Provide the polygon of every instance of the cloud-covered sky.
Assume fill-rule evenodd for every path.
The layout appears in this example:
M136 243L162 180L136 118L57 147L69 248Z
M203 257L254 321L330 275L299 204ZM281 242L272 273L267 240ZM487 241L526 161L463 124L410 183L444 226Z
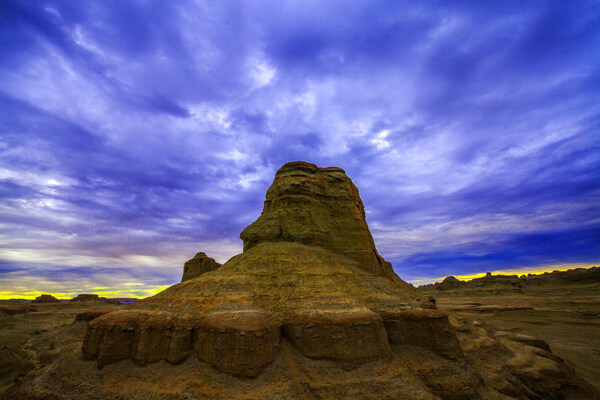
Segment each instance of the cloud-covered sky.
M497 270L600 262L600 4L596 1L466 1L462 2L402 1L92 1L3 0L0 4L0 297L32 296L42 291L67 295L85 292L141 296L180 280L183 262L202 250L222 263L241 250L240 231L259 216L264 196L276 170L287 161L299 160L344 168L360 190L377 248L404 279L414 281Z

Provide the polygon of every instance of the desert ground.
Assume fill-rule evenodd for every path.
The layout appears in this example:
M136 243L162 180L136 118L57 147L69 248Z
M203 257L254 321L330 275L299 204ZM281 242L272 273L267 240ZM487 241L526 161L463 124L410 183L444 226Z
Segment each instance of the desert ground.
M437 301L438 309L448 312L458 322L457 327L478 327L489 331L494 335L520 335L546 341L553 353L562 359L585 379L596 386L600 386L600 287L590 286L585 288L579 287L530 290L525 293L506 291L439 292L433 293ZM126 307L94 301L72 303L38 304L4 301L0 305L0 398L9 399L19 385L31 385L50 374L55 374L57 380L64 380L65 390L71 390L68 379L60 376L60 364L70 359L85 366L91 362L84 361L81 347L89 318L101 313ZM195 360L191 360L178 367L184 374L195 367L207 374L212 369ZM108 373L112 369L119 373L132 374L129 360L104 368ZM151 366L147 372L155 381L160 373L161 363ZM143 377L143 368L134 368L133 373ZM39 398L53 395L42 391Z
M9 388L26 376L30 377L43 370L54 362L67 344L75 343L71 351L79 351L77 343L82 341L87 322L83 320L75 321L77 316L96 311L110 311L123 306L108 304L103 301L70 302L33 304L28 302L2 301L0 305L0 397Z
M600 284L543 288L532 288L516 290L501 289L488 291L484 290L462 291L426 291L436 298L438 309L452 314L459 315L476 324L480 323L494 330L532 336L548 343L553 353L562 358L583 377L596 386L600 387Z

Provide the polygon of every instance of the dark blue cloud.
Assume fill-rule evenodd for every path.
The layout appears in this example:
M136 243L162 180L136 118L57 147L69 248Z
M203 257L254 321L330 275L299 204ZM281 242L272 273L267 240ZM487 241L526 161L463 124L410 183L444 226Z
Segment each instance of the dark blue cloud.
M198 249L224 260L241 249L238 233L260 214L265 193L279 165L297 159L343 167L359 187L380 253L394 262L402 277L428 277L549 263L598 262L600 251L597 235L600 157L600 15L597 2L402 2L391 1L294 3L252 2L89 2L8 0L0 3L0 201L2 274L51 275L56 271L90 277L111 274L149 284L162 284Z
M598 257L598 249L600 245L600 225L596 224L592 226L558 231L541 231L533 233L507 235L501 239L488 238L486 242L473 242L468 245L442 251L416 254L396 262L397 269L404 270L409 277L418 278L438 275L443 276L452 275L457 269L464 275L480 273L488 270L513 268L517 265L522 267L546 265L559 265L571 263L586 263Z

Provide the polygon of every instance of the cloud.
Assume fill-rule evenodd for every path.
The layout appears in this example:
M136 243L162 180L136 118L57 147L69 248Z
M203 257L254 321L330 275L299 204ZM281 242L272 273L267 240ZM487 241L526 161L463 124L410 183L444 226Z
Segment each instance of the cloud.
M115 286L133 281L151 287L177 281L181 263L199 250L225 260L240 249L239 232L260 214L265 192L277 168L287 161L302 160L344 168L360 190L380 253L394 262L401 276L457 274L491 268L569 261L561 253L582 262L597 262L600 245L584 237L598 227L599 159L600 27L596 2L562 3L518 2L389 2L385 1L293 3L253 2L77 2L8 0L0 5L0 204L3 273L24 280L52 271L80 271L93 287L94 268L109 268ZM524 245L538 237L552 246ZM160 268L148 269L147 256Z

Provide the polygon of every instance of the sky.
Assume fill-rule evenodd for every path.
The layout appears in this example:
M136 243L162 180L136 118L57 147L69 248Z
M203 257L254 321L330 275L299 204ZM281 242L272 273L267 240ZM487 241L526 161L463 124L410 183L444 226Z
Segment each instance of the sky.
M184 262L201 250L222 263L243 249L238 233L260 215L266 191L280 165L297 160L343 168L359 189L378 250L402 278L419 285L449 275L469 276L488 271L537 270L600 264L600 1L234 1L87 1L1 0L0 5L0 298L29 297L48 292L64 297L93 292L115 297L147 296L180 281Z

